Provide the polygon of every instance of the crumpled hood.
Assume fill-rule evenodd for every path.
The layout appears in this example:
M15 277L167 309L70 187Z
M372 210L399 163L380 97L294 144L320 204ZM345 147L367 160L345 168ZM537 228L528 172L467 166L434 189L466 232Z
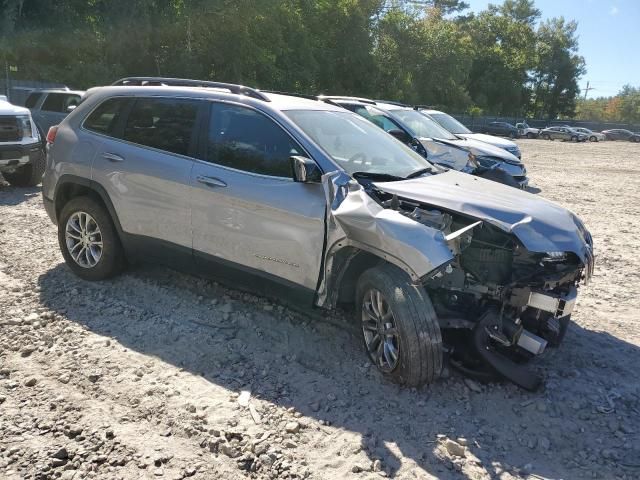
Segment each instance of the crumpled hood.
M450 170L444 173L396 182L379 182L374 184L377 188L400 197L461 213L487 222L507 232L513 233L529 251L542 253L547 252L573 252L587 265L592 265L591 238L581 221L572 213L563 207L537 196L484 179Z
M30 111L26 108L14 105L4 100L0 100L0 115L29 115Z
M499 137L485 134L475 133L471 133L469 134L456 134L465 138L472 139L493 145L503 149L508 148L514 148L518 146L515 142Z
M479 157L485 156L492 157L514 165L518 165L522 162L517 157L503 148L495 146L485 142L476 140L471 138L461 137L460 139L454 140L439 140L464 149Z

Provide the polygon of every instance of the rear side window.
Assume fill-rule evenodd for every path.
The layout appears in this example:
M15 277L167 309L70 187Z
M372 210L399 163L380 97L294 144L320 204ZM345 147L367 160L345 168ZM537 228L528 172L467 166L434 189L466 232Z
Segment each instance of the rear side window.
M195 100L166 98L142 98L137 99L128 117L124 131L124 140L138 144L181 155L189 155L191 146L194 142L196 118L200 102Z
M30 109L34 108L37 103L42 96L44 94L35 92L30 94L29 95L25 102L25 107Z
M88 116L83 125L85 129L98 133L106 135L113 136L117 122L128 100L124 98L112 98L105 101L100 105Z
M63 93L49 93L42 106L41 110L60 113L68 113L68 106L77 106L80 102L80 97L79 95Z
M207 144L206 160L218 164L249 172L272 176L292 178L289 156L301 154L302 150L284 130L272 120L266 116L251 109L233 105L213 103L212 107Z

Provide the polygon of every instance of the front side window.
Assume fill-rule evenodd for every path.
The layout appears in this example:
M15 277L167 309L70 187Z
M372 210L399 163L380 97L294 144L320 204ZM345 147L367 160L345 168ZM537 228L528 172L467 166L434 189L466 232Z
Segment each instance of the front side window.
M291 155L302 155L302 150L285 131L270 118L254 110L240 106L218 103L212 104L206 154L206 160L213 163L248 172L272 176L291 178L292 174L290 160Z
M292 110L284 113L295 123L342 168L350 174L360 172L384 174L399 177L405 177L420 170L432 166L429 162L416 152L355 113L318 110Z
M30 109L34 108L37 103L42 96L44 94L35 92L30 94L26 100L25 105L26 108Z
M116 124L122 112L127 101L125 98L110 98L97 107L87 118L82 126L88 130L105 135L114 136Z
M127 119L124 131L124 140L134 143L181 155L189 155L191 147L194 143L196 118L200 102L195 100L172 98L138 98L135 103Z
M77 94L57 93L49 93L42 106L41 110L59 113L68 113L69 106L77 106L80 102L81 97Z

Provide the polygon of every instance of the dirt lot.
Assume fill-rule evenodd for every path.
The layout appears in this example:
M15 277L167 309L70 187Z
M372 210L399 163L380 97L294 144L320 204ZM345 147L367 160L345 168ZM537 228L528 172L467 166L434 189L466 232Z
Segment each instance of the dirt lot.
M159 267L138 267L111 282L87 283L73 276L61 260L54 228L43 209L39 189L17 189L0 184L0 478L118 479L163 478L235 479L249 478L373 479L386 476L401 479L640 478L640 234L640 145L621 143L577 144L523 139L522 152L537 193L568 207L583 219L595 238L597 266L594 282L582 289L573 322L562 349L551 351L536 365L547 373L546 389L533 395L508 384L479 385L452 373L431 387L415 391L383 383L366 359L359 340L337 315L310 319L266 300Z

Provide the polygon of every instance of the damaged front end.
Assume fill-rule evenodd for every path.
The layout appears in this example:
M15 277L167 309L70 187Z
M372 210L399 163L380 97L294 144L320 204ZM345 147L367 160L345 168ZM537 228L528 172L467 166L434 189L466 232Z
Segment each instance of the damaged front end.
M458 173L447 172L422 179L394 182L357 182L342 173L330 174L325 179L325 189L329 203L327 211L327 245L324 271L317 304L331 307L337 300L336 291L348 264L362 248L402 268L428 293L437 314L444 343L452 365L481 380L502 376L528 390L536 390L542 379L524 365L527 361L562 342L575 303L579 284L588 281L593 271L594 260L591 237L578 219L569 212L544 200L512 196L529 194L503 192L510 189ZM513 199L529 203L518 206ZM478 203L472 200L477 192Z

